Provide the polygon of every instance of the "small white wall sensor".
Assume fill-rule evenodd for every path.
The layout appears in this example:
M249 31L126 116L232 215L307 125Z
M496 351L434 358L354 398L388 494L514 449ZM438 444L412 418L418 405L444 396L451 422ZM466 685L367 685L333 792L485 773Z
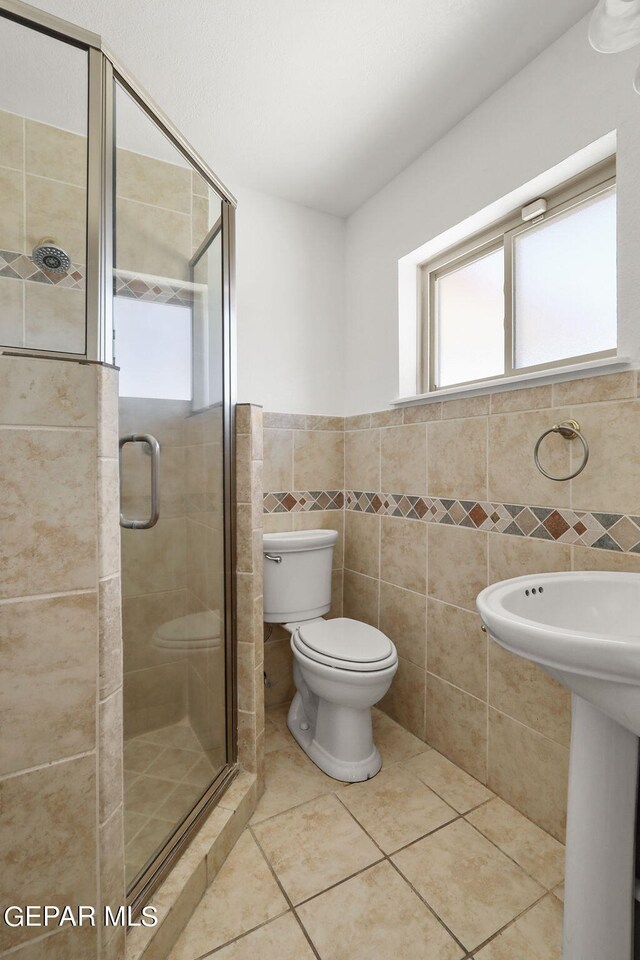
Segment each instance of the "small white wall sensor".
M522 220L525 221L531 220L545 213L547 209L547 203L544 198L540 198L523 207L521 211Z

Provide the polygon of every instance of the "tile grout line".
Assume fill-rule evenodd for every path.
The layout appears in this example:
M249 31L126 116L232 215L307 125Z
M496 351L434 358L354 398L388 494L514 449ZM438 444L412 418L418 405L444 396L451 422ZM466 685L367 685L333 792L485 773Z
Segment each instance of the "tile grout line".
M467 820L467 815L480 808L476 808L464 815L463 819L476 833L494 846L505 858L509 860L531 880L544 890L545 894L552 891L533 876L507 852L489 837L485 834L471 821ZM487 800L487 803L492 802Z
M391 854L385 854L379 845L358 820L338 794L336 789L330 795L335 796L343 809L345 809L358 828L367 836L382 855L380 859L369 864L361 869L326 888L318 893L295 905L282 886L254 831L255 825L249 824L247 828L261 852L261 854L292 912L297 921L300 926L316 957L320 956L311 942L297 911L299 907L319 897L330 889L334 889L342 884L355 877L360 875L375 866L385 861L389 862L399 875L407 884L435 917L438 921L451 936L456 943L465 951L462 960L467 960L472 957L472 953L482 949L493 940L545 898L546 896L553 895L552 891L561 885L557 884L551 889L547 888L532 877L528 873L521 865L516 863L510 856L496 844L478 830L473 824L466 820L467 815L480 808L490 803L495 798L491 797L462 814L455 810L456 816L451 820L425 835L415 840L396 851ZM475 947L469 950L464 946L441 919L427 900L424 899L407 879L393 862L391 858L407 847L413 845L426 836L431 835L460 820L464 820L477 833L490 843L501 854L511 861L527 876L537 884L541 891L540 896L521 911L514 917L492 934L492 936ZM276 814L272 817L259 822L265 822L278 816L289 813L292 810L313 802L320 798L316 797ZM252 929L253 930L257 929L278 918L274 917ZM225 945L221 945L212 952L215 953L224 946L233 941L228 941ZM436 796L441 796L427 784L425 784ZM247 935L251 930L244 932L239 939ZM390 764L390 766L394 766L405 761L396 761L396 764ZM209 953L202 956L209 956ZM282 916L287 914L279 914ZM405 759L411 759L411 757Z
M345 883L352 880L366 872L373 867L384 863L387 858L383 853L379 858L356 871L351 873L320 891L311 895L298 903L292 908L297 911L297 909L310 903L324 895L326 893L335 889Z
M530 879L542 889L542 894L507 923L501 927L490 937L479 945L466 952L462 960L466 960L471 957L473 952L484 947L535 906L548 895L552 895L552 889L548 889L528 873L521 864L517 863L514 859L470 822L466 818L468 814L490 803L495 797L485 801L463 814L456 812L457 816L429 832L408 843L389 854L385 853L379 845L336 793L336 797L351 816L354 821L380 850L384 854L384 859L390 863L403 879L463 950L467 949L442 919L425 897L422 896L394 862L392 858L420 841L437 833L454 823L463 820L482 837L490 843L504 856L508 859ZM332 889L349 879L362 873L371 867L382 861L377 861L355 874L340 881L328 889ZM311 900L322 895L325 891L308 899Z
M291 911L289 909L268 919L223 943L204 954L199 955L192 960L206 960L233 944L237 943L249 935L288 915Z
M260 852L267 866L280 890L303 934L317 960L321 960L320 956L299 917L292 901L285 889L264 850L250 823L246 828L250 833Z
M337 797L343 807L349 814L357 825L381 851L384 859L377 862L388 862L391 866L433 915L457 944L464 950L466 949L462 943L453 933L433 908L418 892L393 861L392 857L409 846L419 841L415 840L408 844L389 854L385 853L379 845L371 835L344 803ZM424 839L424 837L435 833L461 818L459 814L456 817L420 838L418 840ZM377 864L371 864L359 872L361 873Z
M40 424L0 423L0 431L19 431L28 433L39 432L54 433L58 432L63 433L94 433L96 430L96 426L92 424L88 425L52 425ZM118 458L109 458L113 460Z
M483 833L471 822L467 820L468 816L497 799L503 799L495 794L462 812L458 811L439 791L410 770L404 771L426 787L455 812L456 816L445 823L407 843L392 852L391 856L407 848L420 840L437 832L459 819L463 819L481 836L494 846L499 852L510 860L532 880L548 892L560 885L565 881L560 881L551 888L546 888L544 884L531 875L528 871L496 843ZM383 854L387 856L379 845L342 800L337 789L333 793L357 824L367 835ZM263 823L282 815L330 794L326 793L302 802L258 823ZM524 819L564 848L563 844L525 815L503 800L502 802L518 813ZM387 764L387 768L401 765L424 754L419 753L409 757ZM433 751L440 756L445 757L434 748L428 747L423 753ZM457 769L474 780L476 779L455 764ZM489 788L480 781L475 781L488 790Z
M549 891L545 891L543 895L539 897L521 911L514 917L501 927L488 938L470 950L461 960L468 960L473 957L474 953L483 949L495 940L509 928L544 900L546 896L552 895Z
M462 942L453 932L429 903L418 891L393 861L392 859L387 860L396 872L419 899L453 940L464 952L462 960L467 956L466 948Z
M6 781L27 775L56 766L96 755L97 751L95 745L92 749L75 754L62 757L26 768L0 775L0 782Z
M76 590L64 591L56 593L34 594L21 595L16 597L8 597L0 599L0 606L4 605L13 604L34 602L70 598L81 596L97 596L97 590L94 586L87 588L79 588Z

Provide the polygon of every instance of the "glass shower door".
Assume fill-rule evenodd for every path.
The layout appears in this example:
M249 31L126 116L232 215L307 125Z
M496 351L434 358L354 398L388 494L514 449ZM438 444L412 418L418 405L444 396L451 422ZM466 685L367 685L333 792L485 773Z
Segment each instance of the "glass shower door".
M124 669L125 854L129 889L136 890L204 800L227 763L227 685L225 565L225 420L222 209L220 199L133 99L119 86L116 91L114 278L114 362L120 367L121 521Z

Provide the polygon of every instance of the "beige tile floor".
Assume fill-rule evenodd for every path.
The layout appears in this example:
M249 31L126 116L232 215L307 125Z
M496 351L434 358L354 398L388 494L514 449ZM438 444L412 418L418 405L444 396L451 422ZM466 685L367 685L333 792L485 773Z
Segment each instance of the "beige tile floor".
M124 745L124 803L126 872L128 885L193 807L220 768L220 762L206 754L186 718L180 723L152 731L126 741Z
M286 729L286 707L277 707L266 712L266 790L251 821L169 956L171 960L193 960L213 956L218 960L460 960L561 960L563 846L476 781L376 709L374 713L374 737L384 759L381 774L364 784L344 785L321 773L297 746Z

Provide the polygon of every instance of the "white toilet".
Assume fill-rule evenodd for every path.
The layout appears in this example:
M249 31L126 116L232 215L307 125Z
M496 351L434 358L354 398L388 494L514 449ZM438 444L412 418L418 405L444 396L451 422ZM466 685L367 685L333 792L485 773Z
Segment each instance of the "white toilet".
M335 779L350 782L367 780L381 769L381 758L372 738L371 709L387 692L397 668L398 659L394 644L382 632L362 622L346 618L326 620L322 616L330 610L333 548L337 540L337 531L310 530L285 533L265 534L263 538L264 564L264 622L282 624L291 634L296 692L288 714L288 727L298 743L319 768Z

